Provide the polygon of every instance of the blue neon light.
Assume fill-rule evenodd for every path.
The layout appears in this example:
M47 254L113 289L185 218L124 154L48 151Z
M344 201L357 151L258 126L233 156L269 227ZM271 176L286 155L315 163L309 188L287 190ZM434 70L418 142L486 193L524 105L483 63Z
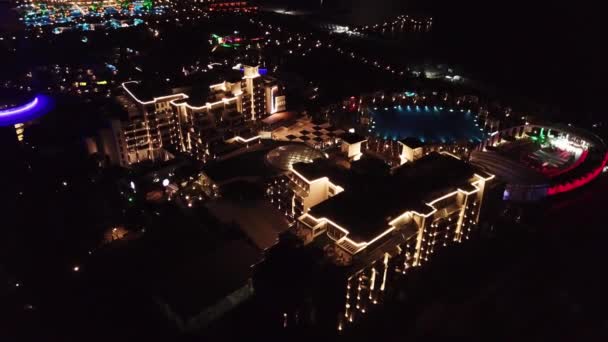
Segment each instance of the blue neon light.
M268 71L267 70L266 68L259 68L258 71L260 75L266 75ZM244 68L241 68L240 71L244 72Z
M31 101L25 104L16 107L0 110L0 126L9 126L30 121L46 114L53 108L53 102L50 97L43 95L38 95Z

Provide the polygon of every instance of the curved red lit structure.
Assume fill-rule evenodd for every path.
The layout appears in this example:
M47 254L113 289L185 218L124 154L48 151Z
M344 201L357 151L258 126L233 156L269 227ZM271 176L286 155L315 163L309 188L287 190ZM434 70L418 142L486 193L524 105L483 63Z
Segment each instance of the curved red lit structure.
M504 200L531 201L568 192L577 189L590 183L601 174L608 163L608 150L604 142L594 134L584 130L569 126L550 124L534 124L514 127L494 133L471 154L471 162L494 174L505 183ZM531 165L528 158L515 158L502 148L503 144L508 144L527 137L538 137L539 131L542 139L542 131L546 133L542 146L551 146L556 140L567 141L567 146L574 142L578 150L576 154L569 150L576 160L570 162L560 167L546 166L545 159L535 160ZM557 148L558 152L566 154L561 148ZM516 149L518 143L513 143Z
M604 157L603 161L600 165L590 172L579 178L574 179L568 183L554 185L547 190L547 195L554 195L570 191L578 188L583 186L587 184L601 174L608 161L608 152Z

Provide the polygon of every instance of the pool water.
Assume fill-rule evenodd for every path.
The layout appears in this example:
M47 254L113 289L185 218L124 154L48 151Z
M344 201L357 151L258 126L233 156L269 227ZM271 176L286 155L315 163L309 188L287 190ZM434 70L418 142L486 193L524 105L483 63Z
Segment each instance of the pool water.
M409 105L407 106L381 107L373 107L369 109L371 121L369 127L369 133L381 138L396 140L411 137L417 138L424 142L447 143L466 140L472 142L481 142L486 135L478 126L475 113L468 110L454 109L432 106L421 106Z

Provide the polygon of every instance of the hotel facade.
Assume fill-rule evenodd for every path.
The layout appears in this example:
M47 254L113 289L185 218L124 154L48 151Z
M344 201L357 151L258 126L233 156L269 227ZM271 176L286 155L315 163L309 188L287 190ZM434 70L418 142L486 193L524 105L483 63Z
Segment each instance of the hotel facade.
M257 122L271 114L285 110L285 97L280 95L282 88L275 79L261 76L257 66L245 66L242 78L202 87L203 91L194 91L188 88L176 88L160 93L156 90L146 89L140 81L131 81L121 84L125 94L116 98L127 113L126 118L111 120L109 129L102 131L98 137L88 139L87 144L90 152L100 152L109 157L111 163L126 166L148 160L154 161L170 159L175 152L186 152L201 160L212 158L209 148L210 143L223 141L235 135L243 135L255 128Z
M312 163L294 163L287 185L293 195L294 212L301 212L292 225L289 234L297 239L302 247L320 250L325 261L316 263L329 263L334 269L329 273L342 274L332 297L342 298L333 309L336 319L334 327L341 330L382 300L393 279L407 273L410 269L424 265L441 247L466 241L477 226L487 187L494 177L451 155L432 152L413 163L408 163L385 174L362 174L354 169L359 161L352 163L351 170L336 171L329 168L327 160L319 159ZM267 252L270 265L273 261L273 250ZM276 248L281 249L281 241Z

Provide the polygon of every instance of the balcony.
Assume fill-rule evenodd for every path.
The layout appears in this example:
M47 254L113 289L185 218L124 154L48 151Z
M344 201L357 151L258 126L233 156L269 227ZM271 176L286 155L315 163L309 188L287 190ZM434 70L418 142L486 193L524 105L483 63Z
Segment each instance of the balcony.
M310 228L310 229L314 229L319 223L318 221L313 218L309 216L304 216L304 217L300 219L300 222L304 224Z
M329 224L328 225L327 234L332 240L337 241L346 236L346 233L334 227L333 225Z
M352 255L354 255L359 249L360 248L352 244L346 240L344 240L336 244L348 252Z
M443 208L439 209L435 215L436 218L445 218L449 217L462 210L463 206L458 204L452 204Z

